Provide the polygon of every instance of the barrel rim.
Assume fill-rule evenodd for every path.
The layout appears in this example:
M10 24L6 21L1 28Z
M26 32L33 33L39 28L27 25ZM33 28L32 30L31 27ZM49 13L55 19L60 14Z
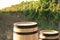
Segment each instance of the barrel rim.
M60 33L58 31L54 30L42 30L41 32L44 34L55 34Z
M14 23L14 26L26 26L37 25L37 22L18 22Z
M31 35L39 32L38 31L37 29L36 31L30 32L13 32L20 35Z

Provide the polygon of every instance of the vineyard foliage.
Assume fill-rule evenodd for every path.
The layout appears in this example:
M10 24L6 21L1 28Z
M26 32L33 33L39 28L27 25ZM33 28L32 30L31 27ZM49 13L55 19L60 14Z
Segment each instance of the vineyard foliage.
M38 26L39 26L44 29L53 29L55 28L51 26L54 26L55 23L55 26L57 22L57 25L60 19L59 16L60 18L60 4L56 4L58 3L54 0L49 0L51 1L46 0L42 0L44 1L40 0L38 1L32 2L34 1L28 2L23 2L19 4L15 5L13 5L10 7L0 10L3 14L3 12L7 13L16 12L18 12L20 15L21 13L25 15L25 20L28 21L34 21L38 22ZM13 14L15 13L11 13Z

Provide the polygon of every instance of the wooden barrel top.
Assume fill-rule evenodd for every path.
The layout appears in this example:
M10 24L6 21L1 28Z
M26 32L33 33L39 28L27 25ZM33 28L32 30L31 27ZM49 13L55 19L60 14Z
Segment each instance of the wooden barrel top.
M40 31L41 33L46 34L53 34L60 33L58 31L54 30L44 30Z
M14 25L19 26L28 26L33 25L37 25L37 23L35 22L17 22L15 23L14 24Z

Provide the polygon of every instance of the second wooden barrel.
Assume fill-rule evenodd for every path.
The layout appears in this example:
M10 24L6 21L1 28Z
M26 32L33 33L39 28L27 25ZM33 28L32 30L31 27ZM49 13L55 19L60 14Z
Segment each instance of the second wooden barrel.
M41 39L44 40L59 40L59 32L55 30L43 30L41 31L42 37L45 37Z
M13 40L38 40L38 30L37 23L35 22L16 22L18 23L14 23L13 36Z

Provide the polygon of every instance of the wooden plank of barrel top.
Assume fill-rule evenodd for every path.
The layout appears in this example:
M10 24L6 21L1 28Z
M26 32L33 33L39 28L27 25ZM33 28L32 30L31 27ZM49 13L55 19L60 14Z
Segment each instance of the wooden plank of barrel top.
M13 40L38 40L38 30L37 23L35 22L16 22L18 23L14 23L13 34Z
M40 31L40 38L44 40L58 40L59 38L59 32L54 30L44 30ZM42 35L41 36L41 34L42 34Z

